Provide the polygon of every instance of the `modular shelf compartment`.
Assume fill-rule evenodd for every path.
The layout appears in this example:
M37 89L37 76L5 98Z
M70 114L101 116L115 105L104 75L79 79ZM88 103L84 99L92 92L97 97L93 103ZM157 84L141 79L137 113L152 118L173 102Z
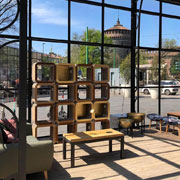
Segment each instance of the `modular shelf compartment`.
M108 119L110 118L110 105L108 101L98 101L94 102L94 118L95 120Z
M93 69L92 65L88 64L76 64L76 81L79 82L92 82L93 80Z
M95 83L94 86L94 93L93 91L94 99L93 97L94 101L108 101L110 97L110 88L108 83Z
M56 67L54 63L36 62L38 63L34 63L32 67L32 81L39 83L51 83L55 82Z
M92 115L92 110L93 106L92 102L78 102L77 104L76 102L75 110L76 108L75 120L79 123L91 122L93 116Z
M76 93L75 89L75 85L74 83L72 84L57 84L56 87L56 99L57 97L56 101L59 102L74 102L75 100L75 91Z
M110 74L109 66L108 65L94 64L93 67L93 81L96 83L107 83L109 82Z
M75 88L76 88L76 92L75 97L77 102L93 101L93 85L92 83L84 82L77 82Z
M66 124L72 124L74 122L75 116L75 104L71 102L67 103L60 103L60 102L56 104L56 111L55 109L56 113L55 111L56 117L56 123L59 124L65 125Z
M75 81L76 73L75 69L75 65L73 64L62 64L60 63L56 65L56 82L60 84L62 83L66 83L66 84L70 83L74 83Z
M37 104L51 104L55 103L56 99L56 94L55 92L56 88L55 83L34 83L32 87L32 101Z
M32 122L37 125L43 125L43 127L48 126L50 126L54 124L55 110L54 104L33 104L32 109ZM40 116L41 118L41 119L39 118Z

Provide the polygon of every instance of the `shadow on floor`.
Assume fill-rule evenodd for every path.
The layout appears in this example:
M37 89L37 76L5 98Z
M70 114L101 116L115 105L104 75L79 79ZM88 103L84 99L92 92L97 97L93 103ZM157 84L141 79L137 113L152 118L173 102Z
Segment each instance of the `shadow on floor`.
M80 177L72 178L68 172L54 159L51 170L49 171L48 172L48 179L51 180L51 179L55 180L83 180L84 178L85 177ZM43 172L38 172L40 173L35 173L27 175L26 179L29 180L44 180L44 177ZM63 176L63 179L62 178Z

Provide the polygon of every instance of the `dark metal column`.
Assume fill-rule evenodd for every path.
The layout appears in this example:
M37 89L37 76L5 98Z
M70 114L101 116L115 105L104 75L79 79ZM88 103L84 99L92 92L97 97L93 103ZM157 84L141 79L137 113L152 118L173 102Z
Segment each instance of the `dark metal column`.
M31 15L32 17L31 11L32 13L31 6L31 2L32 4L31 0L29 0L29 39L28 54L29 55L28 62L28 122L31 123L31 106L32 90L32 47L31 32Z
M158 86L159 84L158 95L159 93L158 100L158 114L161 114L161 87L160 89L161 83L161 56L162 40L162 1L158 2L160 3L160 8L159 23L159 55L158 59L159 63L158 74L159 78L159 82Z
M136 65L135 58L136 42L136 18L137 4L137 0L131 0L131 112L135 112L135 100L136 102L135 97L135 69Z
M101 64L104 64L104 0L102 0L102 15L101 19L102 17L101 30L101 34L102 32L101 39L102 40L101 44L102 42L101 47Z
M68 0L68 63L71 63L71 43L70 45L71 37L71 0Z
M26 178L26 131L26 107L27 87L27 0L21 0L20 3L20 49L19 54L20 52L19 69L19 96L19 130L19 139L18 158L18 179L21 180L25 180Z

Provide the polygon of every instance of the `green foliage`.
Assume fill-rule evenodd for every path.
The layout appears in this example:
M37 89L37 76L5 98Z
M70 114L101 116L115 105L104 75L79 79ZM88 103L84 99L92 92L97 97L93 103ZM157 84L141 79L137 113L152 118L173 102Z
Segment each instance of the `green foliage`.
M175 78L180 79L180 53L176 54L178 55L172 57L171 62L170 71L171 75L175 76Z
M72 63L86 64L86 46L82 45L72 45L71 51L71 55ZM88 46L88 58L89 64L97 64L101 63L101 47L99 46ZM93 29L89 29L88 32L88 42L99 43L101 42L101 32L98 30ZM86 41L86 30L85 32L84 30L83 35L79 36L77 34L73 34L73 40L85 41ZM106 58L106 59L110 58L110 52L109 48L104 47L104 58ZM112 40L106 36L104 38L104 42L110 44L112 44Z
M131 56L129 53L124 60L123 59L120 65L120 73L121 75L125 80L127 84L129 83L131 76ZM144 64L148 64L147 60L146 59L144 54L140 52L140 56L139 61L140 65ZM136 65L137 63L137 55L136 57Z

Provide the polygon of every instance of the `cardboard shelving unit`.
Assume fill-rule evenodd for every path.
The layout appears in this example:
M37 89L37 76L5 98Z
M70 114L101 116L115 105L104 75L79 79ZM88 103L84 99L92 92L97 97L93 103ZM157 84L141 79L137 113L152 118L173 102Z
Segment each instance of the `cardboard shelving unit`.
M75 65L73 64L64 64L60 63L56 65L56 82L60 84L62 83L66 84L73 83L77 80L75 79L76 77Z
M109 119L110 117L110 105L108 101L98 101L94 102L94 119L97 120Z
M93 101L93 95L94 97L93 92L93 84L88 82L77 82L75 86L75 90L76 92L75 96L75 100L78 102Z
M92 114L93 106L92 102L78 102L75 107L76 111L75 115L75 119L77 122L78 123L82 123L91 122L91 121L93 117L93 112Z
M57 98L56 97L55 91L56 89L55 83L34 83L32 87L32 101L37 104L53 104L55 103ZM43 97L40 96L44 95L43 96Z
M32 67L32 81L38 83L54 83L55 81L56 67L54 63L36 62L38 63L34 63Z
M94 89L93 96L94 96L93 99L95 101L108 101L110 97L110 88L108 83L95 83L94 86L93 91Z
M76 65L72 64L68 64L40 63L34 63L33 66L33 95L32 102L33 100L32 113L33 133L37 138L37 128L46 127L50 127L50 134L52 138L54 143L58 142L58 126L67 125L67 132L77 132L78 124L85 123L87 130L95 130L95 122L101 122L102 128L109 128L110 108L109 101L109 67L106 65L94 65L78 64ZM40 108L42 108L44 113L45 119L39 119L38 113ZM95 76L100 72L99 79ZM43 94L43 97L40 95Z
M74 83L70 84L58 84L57 82L56 87L56 91L55 89L56 93L55 91L56 95L56 100L57 104L59 102L74 102L75 100L75 96L76 92L75 85Z
M108 65L94 64L93 67L93 79L94 83L107 83L109 82L110 72L109 67Z
M76 64L76 81L79 82L93 82L93 69L92 65L88 64Z

